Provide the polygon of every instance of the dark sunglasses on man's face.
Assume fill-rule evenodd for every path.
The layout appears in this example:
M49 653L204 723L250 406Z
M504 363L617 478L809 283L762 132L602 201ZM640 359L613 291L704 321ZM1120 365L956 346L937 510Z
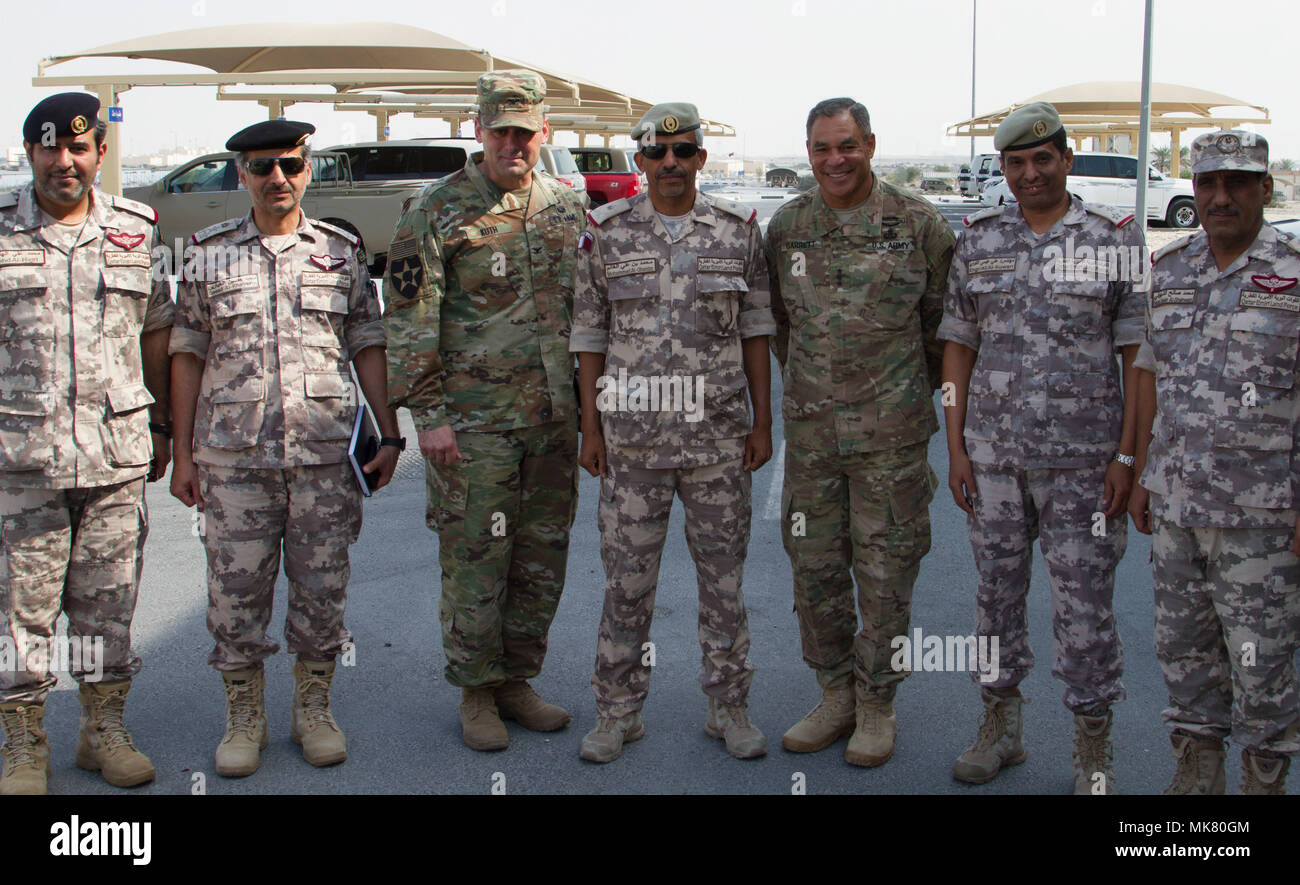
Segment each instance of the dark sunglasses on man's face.
M279 156L248 159L246 166L247 170L255 176L261 177L269 175L277 163L286 177L294 176L302 172L305 166L305 160L300 156Z
M700 149L697 144L690 142L675 142L670 145L661 143L649 144L641 146L640 150L649 160L659 160L665 157L670 146L675 157L679 159L687 159L695 156Z

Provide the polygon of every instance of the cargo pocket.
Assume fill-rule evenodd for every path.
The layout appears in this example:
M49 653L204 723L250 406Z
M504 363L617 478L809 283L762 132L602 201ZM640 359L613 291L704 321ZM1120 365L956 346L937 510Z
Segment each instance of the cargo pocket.
M23 390L0 389L0 457L3 461L2 468L7 471L42 469L53 456L53 436L50 417L54 408L55 395L50 392Z
M1011 387L1014 376L1010 371L989 371L976 369L972 374L968 386L967 408L964 435L973 439L988 440L1007 437L1011 430L1010 426L1013 410L1009 408L1007 400L1011 395Z
M210 308L212 323L212 337L214 352L218 357L229 354L245 352L262 347L262 319L264 298L255 275L222 282L241 287L210 296Z
M142 383L106 390L107 414L105 422L107 453L112 464L119 467L143 465L148 463L152 454L152 441L148 426L147 416L143 410L155 400Z
M1049 376L1047 395L1047 418L1049 425L1057 425L1049 431L1054 438L1076 443L1119 443L1119 427L1117 422L1122 416L1122 399L1117 378L1104 373L1057 373Z
M608 280L608 295L611 311L611 331L616 335L652 336L658 334L660 329L660 309L659 286L657 272L619 276Z
M1283 314L1279 311L1243 310L1231 315L1223 375L1227 379L1238 382L1251 382L1258 386L1285 389L1294 387L1297 352L1297 343L1300 338L1300 316Z
M199 443L213 448L237 450L248 448L256 444L260 436L265 410L265 380L260 374L254 376L232 377L224 381L214 378L213 387L210 394L211 412L206 436Z
M1291 509L1293 501L1290 470L1293 436L1290 424L1218 418L1214 425L1213 468L1210 477L1210 485L1216 499L1240 506L1279 510Z
M457 522L466 520L469 479L464 469L464 462L448 465L436 465L426 458L425 464L427 493L426 522L430 529L440 532Z
M697 276L695 318L696 332L705 339L704 344L708 344L712 338L739 338L737 320L740 302L749 289L742 276L732 274L702 273Z
M326 373L304 372L304 390L306 397L307 424L304 433L304 439L319 441L344 440L350 437L355 414L353 390L353 385L350 379L335 371Z

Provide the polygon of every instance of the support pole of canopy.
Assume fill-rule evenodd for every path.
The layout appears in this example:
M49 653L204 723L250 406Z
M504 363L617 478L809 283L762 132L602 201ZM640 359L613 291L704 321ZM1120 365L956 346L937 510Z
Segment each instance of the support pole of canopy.
M1145 236L1147 221L1147 196L1149 177L1147 170L1149 153L1151 102L1151 67L1154 0L1145 0L1145 16L1140 103L1140 117L1137 152L1136 222Z
M100 187L103 192L121 196L122 189L121 156L122 158L120 124L108 123L109 130L106 140L106 151L100 171ZM95 84L94 89L100 100L101 108L99 114L101 120L108 121L109 108L117 106L118 92L115 84Z

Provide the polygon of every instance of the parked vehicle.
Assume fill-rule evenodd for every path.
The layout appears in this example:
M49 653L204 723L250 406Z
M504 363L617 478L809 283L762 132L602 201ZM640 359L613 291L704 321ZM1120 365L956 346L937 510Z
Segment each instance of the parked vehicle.
M583 198L584 204L589 205L590 201L587 191L587 184L569 148L545 143L541 148L537 165L535 169L539 168L547 174L574 190Z
M569 149L585 179L591 205L596 206L643 192L642 177L624 148L583 147Z
M959 189L962 194L969 197L978 197L986 183L993 174L1001 170L999 154L977 154L972 165L963 164L962 170L958 176Z
M482 149L480 144L473 138L419 138L403 140L359 143L333 146L325 150L347 154L349 159L354 183L359 184L374 181L428 181L443 177L464 167L470 155Z

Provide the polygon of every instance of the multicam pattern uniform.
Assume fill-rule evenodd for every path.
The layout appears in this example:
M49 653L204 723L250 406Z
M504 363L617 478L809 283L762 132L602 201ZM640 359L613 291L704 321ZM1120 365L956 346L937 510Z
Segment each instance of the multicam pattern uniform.
M772 345L784 369L783 411L786 443L782 538L791 561L804 658L824 686L841 684L856 672L856 683L890 700L905 672L891 669L892 637L908 634L913 583L930 544L929 504L938 481L927 461L927 440L938 428L931 392L939 386L943 346L937 338L954 237L948 224L930 204L876 178L869 198L848 224L842 224L815 189L797 196L776 212L767 230L766 251L778 330ZM860 633L854 601L854 577L863 618ZM795 535L795 515L802 515L800 535Z
M1095 714L1124 697L1121 646L1112 610L1114 569L1126 549L1127 524L1123 516L1101 520L1105 469L1119 446L1123 408L1116 350L1142 341L1142 295L1133 290L1146 252L1140 229L1129 214L1072 199L1065 216L1045 235L1034 235L1017 206L986 210L971 216L954 252L940 336L979 352L970 380L964 436L975 480L974 515L968 519L979 578L976 635L999 636L1000 676L986 688L1011 688L1026 676L1034 661L1027 639L1025 600L1030 582L1032 543L1040 536L1053 598L1054 675L1066 684L1064 702L1074 713Z
M695 378L703 378L703 412L694 422L683 409L602 410L601 421L608 462L599 507L602 558L607 580L593 683L599 716L620 717L640 709L648 693L650 669L641 662L649 635L659 566L674 493L680 495L685 513L687 542L698 571L702 689L727 704L744 702L754 669L747 659L749 636L741 586L749 535L751 474L743 469L744 442L750 430L748 389L743 367L742 339L775 334L761 234L752 210L699 193L676 241L672 241L647 194L595 209L579 255L572 351L606 354L605 376L679 377L695 391Z
M238 670L267 658L280 647L266 636L283 542L289 597L286 636L290 651L308 660L330 660L351 637L342 623L349 570L348 550L361 526L360 492L345 457L358 402L348 362L365 348L386 343L377 298L353 236L332 226L301 217L290 240L276 245L259 232L250 215L211 226L193 236L197 259L186 261L169 352L190 353L205 361L196 412L193 453L206 506L201 530L208 563L208 627L216 643L208 661L219 670Z
M154 401L143 382L140 334L171 326L173 310L165 276L153 273L151 251L158 243L153 210L139 203L93 190L85 225L61 226L42 214L30 185L0 198L0 332L6 343L0 355L0 593L4 601L3 638L20 652L14 668L0 670L0 701L42 701L55 682L44 654L60 611L68 615L70 635L104 639L103 678L109 681L127 679L139 672L140 661L130 648L129 629L134 611L147 525L143 486L152 452L146 407ZM85 674L74 665L73 675L81 680Z
M1296 465L1300 427L1300 391L1296 384L1296 362L1300 346L1300 242L1264 223L1254 243L1224 271L1218 269L1203 232L1172 244L1155 253L1147 338L1137 364L1157 376L1157 416L1142 485L1152 492L1156 647L1171 701L1163 716L1169 728L1214 739L1232 738L1248 749L1287 754L1299 752L1300 690L1293 658L1300 638L1300 561L1289 550L1297 519L1300 472Z
M577 425L572 362L569 350L576 242L584 221L579 197L554 179L536 173L528 193L502 191L483 174L476 153L463 170L424 188L399 219L390 253L386 288L390 406L409 408L418 431L450 425L464 460L452 465L426 464L429 527L439 533L442 586L440 613L448 682L459 687L480 687L537 676L543 663L548 631L564 585L569 533L577 506Z

